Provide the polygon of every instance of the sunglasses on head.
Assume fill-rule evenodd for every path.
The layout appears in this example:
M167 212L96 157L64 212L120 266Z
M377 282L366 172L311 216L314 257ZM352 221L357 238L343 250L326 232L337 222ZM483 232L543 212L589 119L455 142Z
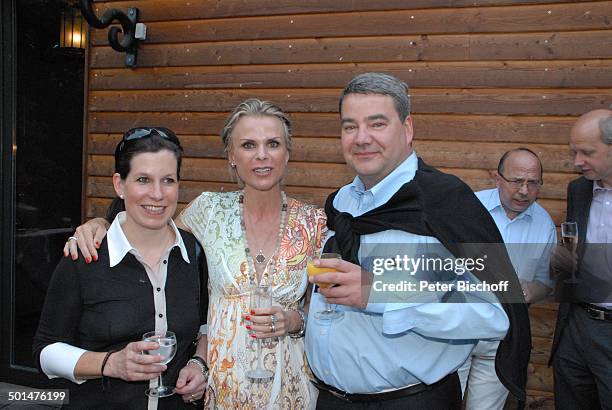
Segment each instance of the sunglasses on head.
M173 133L165 131L162 129L154 127L143 127L141 128L134 128L129 130L124 134L121 143L120 141L119 151L123 150L126 142L150 137L154 135L157 135L175 144L180 148L181 148L180 142L176 136Z

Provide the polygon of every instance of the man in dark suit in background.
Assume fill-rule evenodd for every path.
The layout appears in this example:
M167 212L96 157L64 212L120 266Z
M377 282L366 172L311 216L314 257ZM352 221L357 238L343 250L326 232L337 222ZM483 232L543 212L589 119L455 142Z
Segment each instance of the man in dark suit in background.
M582 177L571 182L568 187L567 204L567 220L577 222L579 238L576 255L577 265L576 284L564 283L574 288L571 300L563 300L560 305L551 356L554 372L556 409L612 409L612 191L612 110L600 109L586 113L579 118L570 133L570 147L574 156L574 165L582 173ZM558 267L568 260L569 251L562 259L563 252L558 252L552 267Z

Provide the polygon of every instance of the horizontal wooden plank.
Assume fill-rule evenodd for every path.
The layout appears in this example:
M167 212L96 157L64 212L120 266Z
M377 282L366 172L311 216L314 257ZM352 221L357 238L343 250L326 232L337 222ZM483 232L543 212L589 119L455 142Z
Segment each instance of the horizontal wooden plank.
M294 161L344 163L339 138L319 138L293 137L293 149L291 153L291 159ZM220 136L178 135L184 150L184 156L191 157L216 158L225 158L224 148ZM118 142L122 139L120 134L90 134L89 139L89 147L88 152L91 154L112 155Z
M461 142L449 143L441 141L416 140L414 144L415 148L423 157L429 163L435 166L441 166L463 168L477 168L496 169L500 158L508 149L515 148L506 144L482 142L478 144L477 150L471 142ZM573 167L567 145L555 145L545 144L534 145L524 144L538 154L547 172L573 172Z
M181 181L180 186L179 203L188 203L203 191L233 191L239 189L237 184L227 182L225 183L185 181ZM87 178L87 196L99 198L113 198L117 195L114 190L111 177L91 176Z
M404 80L410 87L471 88L477 87L506 88L580 88L609 87L612 82L612 59L606 60L554 61L512 61L422 62L338 64L262 65L232 66L166 67L140 68L136 70L126 68L90 70L89 85L91 91L108 90L168 89L261 88L342 88L355 76L363 72L386 72Z
M287 186L285 190L289 196L308 204L314 204L322 208L327 197L333 190L331 189L295 187ZM89 218L104 216L111 202L110 196L108 197L88 197L86 201L86 217ZM223 187L225 192L234 186L224 183L205 183L198 183L202 189L198 189L196 186L192 186L187 192L186 199L191 200L204 191L219 191ZM177 214L185 207L186 203L182 201L177 208ZM97 191L98 189L109 190L108 184L104 184L99 188L90 188ZM180 184L184 185L188 182L185 181ZM93 185L92 179L90 177L90 183Z
M181 181L180 188L179 202L184 203L188 203L204 191L232 191L240 189L237 184L199 181ZM334 189L330 188L306 187L298 187L288 186L284 188L290 196L308 203L313 203L323 207L324 202L327 197ZM115 194L112 184L112 177L89 176L87 180L87 194L89 197L104 198L114 198Z
M285 183L289 186L295 186L329 188L338 188L354 179L354 174L350 168L343 164L334 164L299 162L291 161ZM204 179L208 182L227 183L233 183L225 159L185 158L182 165L181 176L184 181L200 181ZM88 174L92 176L112 176L114 159L109 155L90 155L87 162ZM441 171L456 175L466 181L472 188L477 190L489 187L484 185L484 171L465 169L438 167ZM565 201L556 199L542 199L538 202L548 211L557 225L565 219Z
M531 308L543 309L552 311L556 312L558 311L559 303L555 302L538 302L540 303L533 304L532 303Z
M567 144L570 130L576 119L571 117L525 116L514 116L438 115L430 115L414 114L413 121L415 132L415 140L433 140L483 142L536 143ZM152 113L148 112L128 113L98 113L89 113L89 132L100 133L121 133L133 127L142 126L165 126L180 134L216 134L222 129L227 113L194 113L190 112L176 113ZM293 125L294 135L327 137L340 135L339 115L335 114L311 114L289 113Z
M441 141L433 141L419 140L414 143L415 148L420 156L429 164L436 167L457 168L464 172L461 176L474 190L486 189L495 185L494 173L499 159L504 152L515 147L502 143L480 143L477 152L473 148L473 143L467 142L448 143ZM545 182L540 193L540 198L557 199L565 199L567 186L570 181L576 178L575 174L561 173L573 171L566 146L523 144L540 155L545 171ZM301 162L330 163L344 163L340 142L338 138L316 138L294 137L291 160ZM225 158L222 142L219 136L179 135L186 157L207 158ZM119 134L90 134L88 145L90 154L105 155L113 155L115 147L121 137Z
M183 0L149 0L137 4L140 11L141 19L146 22L153 21L205 19L244 16L250 16L319 13L348 12L357 12L377 10L394 10L449 7L448 8L462 7L520 5L518 4L563 3L568 0L416 0L407 1L403 0L386 0L382 2L376 2L369 0L354 0L348 1L326 0L311 0L300 2L293 0L201 0L187 3ZM108 8L117 8L125 10L130 7L134 7L134 1L112 1L96 0L94 9L99 16ZM589 1L591 0L574 0L576 2Z
M530 362L538 364L547 365L550 356L550 352L552 344L552 339L540 337L532 337L532 349L530 358Z
M524 408L530 409L547 410L555 410L554 397L553 392L545 392L534 390L527 390L527 400Z
M512 34L434 35L354 38L356 37L244 41L204 43L158 44L142 44L138 56L138 67L247 64L329 63L345 62L444 61L587 59L609 58L612 47L612 37L609 30L594 30L582 32L547 32ZM124 67L124 55L106 46L90 48L90 67L95 68Z
M532 337L539 337L543 338L552 339L556 322L557 312L547 309L530 309L530 315L531 331Z
M273 101L289 112L336 112L338 104L339 89L293 89L274 89L246 90L237 89L215 90L95 91L90 93L89 110L93 112L111 111L135 112L192 112L213 111L227 112L244 100L256 96L261 99ZM412 112L436 114L448 113L459 114L556 115L581 115L587 106L590 109L607 108L612 100L612 89L551 90L513 89L431 89L413 88L411 92Z
M366 12L332 13L308 15L270 16L250 18L207 19L150 23L147 29L146 44L257 40L299 38L322 37L418 35L429 33L441 34L496 33L539 31L570 31L607 29L612 26L609 17L612 1L590 3L574 3L502 7L485 7L454 9L376 11ZM107 32L97 29L92 36L92 45L108 45ZM190 2L182 6L189 9Z
M553 369L547 365L537 364L530 364L529 366L527 384L527 389L532 390L551 392L553 391Z
M318 164L314 167L312 163L292 162L285 180L286 185L316 187L337 188L351 181L355 176L347 165L341 164ZM185 158L182 163L181 176L182 180L202 180L204 176L207 182L234 182L230 176L226 160L222 159ZM112 175L114 168L114 158L109 156L90 155L87 164L89 176L107 176ZM319 177L325 175L324 180Z

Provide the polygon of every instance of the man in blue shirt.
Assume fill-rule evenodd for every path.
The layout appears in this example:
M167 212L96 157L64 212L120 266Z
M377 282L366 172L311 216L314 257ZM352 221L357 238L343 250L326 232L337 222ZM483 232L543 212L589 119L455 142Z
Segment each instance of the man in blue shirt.
M369 303L371 275L361 269L362 245L377 243L440 244L457 250L452 242L502 242L493 222L465 184L422 163L412 148L413 129L406 84L391 76L375 73L367 73L355 77L344 90L340 99L341 139L344 158L357 174L355 180L330 197L326 206L332 246L342 254L344 260L321 259L319 266L333 268L337 271L314 276L310 281L335 283L336 287L325 289L315 287L310 306L311 313L323 310L325 299L345 312L341 319L324 320L309 316L306 333L306 353L320 392L317 407L325 409L378 407L391 408L419 408L453 409L461 407L461 392L456 370L465 361L478 339L508 339L503 354L505 364L515 361L516 369L507 367L504 379L523 400L526 368L529 351L524 338L529 335L527 313L495 303ZM514 288L520 287L510 266L509 281ZM504 251L503 259L510 264Z
M496 188L477 192L476 195L492 216L503 238L513 265L518 276L527 302L533 303L546 297L552 290L550 275L550 254L557 241L555 225L547 211L536 202L543 181L541 160L533 151L521 147L506 152L499 161L496 178ZM495 356L499 343L495 341L480 341L459 371L463 391L468 390L465 409L503 409L508 391L498 379L495 372Z

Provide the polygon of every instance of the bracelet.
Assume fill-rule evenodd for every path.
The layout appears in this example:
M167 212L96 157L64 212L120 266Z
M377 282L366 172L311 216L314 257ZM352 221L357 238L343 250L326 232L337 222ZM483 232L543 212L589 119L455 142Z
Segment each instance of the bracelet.
M118 351L116 350L112 350L108 352L107 352L102 362L101 367L101 375L102 377L106 377L103 373L108 360L111 354L112 354Z
M108 352L107 352L102 362L101 367L102 385L103 391L107 391L110 387L110 382L107 376L104 375L104 370L110 355L118 351L119 350L112 350Z
M198 356L194 356L188 360L187 365L191 363L196 364L200 369L202 374L206 379L208 376L209 372L209 368L204 359Z
M303 309L299 308L296 310L300 317L302 321L301 327L296 331L292 332L287 332L290 337L295 339L304 337L306 326L306 317L304 312Z

